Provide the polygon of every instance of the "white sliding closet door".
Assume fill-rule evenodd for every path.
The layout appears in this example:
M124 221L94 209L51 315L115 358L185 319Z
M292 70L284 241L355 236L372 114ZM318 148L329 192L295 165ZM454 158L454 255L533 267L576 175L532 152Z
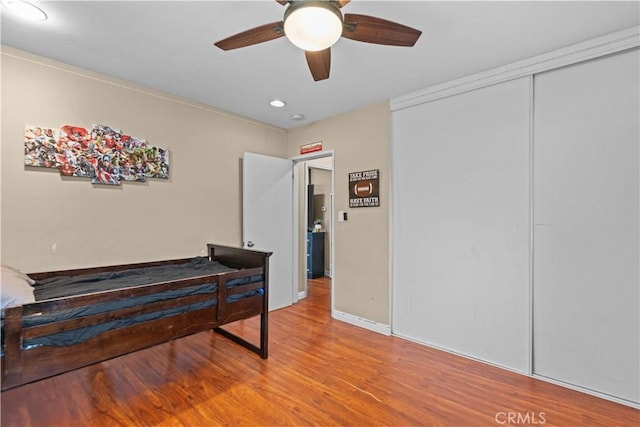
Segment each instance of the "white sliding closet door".
M639 55L635 50L541 74L535 77L534 147L534 374L582 387L636 403L640 402L639 233Z
M521 371L528 371L530 354L529 186L530 78L522 78L393 112L392 168L393 286L392 325L394 334Z

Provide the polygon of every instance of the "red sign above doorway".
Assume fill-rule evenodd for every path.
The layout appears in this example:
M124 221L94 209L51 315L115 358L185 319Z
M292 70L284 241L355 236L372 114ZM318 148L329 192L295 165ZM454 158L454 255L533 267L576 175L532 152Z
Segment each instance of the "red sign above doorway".
M300 148L300 154L305 154L318 151L322 151L322 141L312 143L303 145Z

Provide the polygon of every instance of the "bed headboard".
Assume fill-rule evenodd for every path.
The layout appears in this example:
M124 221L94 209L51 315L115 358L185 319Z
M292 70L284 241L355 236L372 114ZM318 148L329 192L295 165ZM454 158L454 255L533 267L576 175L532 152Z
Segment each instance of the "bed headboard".
M210 260L214 261L218 261L227 266L233 268L243 268L266 267L268 266L268 259L274 252L269 252L253 250L214 244L208 244L207 247Z

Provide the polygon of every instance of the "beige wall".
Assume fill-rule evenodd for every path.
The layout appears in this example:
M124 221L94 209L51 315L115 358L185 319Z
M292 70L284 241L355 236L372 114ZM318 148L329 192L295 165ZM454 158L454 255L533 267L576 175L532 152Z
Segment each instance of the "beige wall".
M287 138L287 157L298 156L300 146L309 142L322 141L324 150L335 150L334 166L335 180L334 210L345 210L348 214L348 221L334 224L335 265L334 298L336 310L383 324L389 324L389 209L390 205L389 182L389 150L390 118L388 102L373 105L289 131ZM381 207L350 209L348 203L348 173L379 168Z
M39 271L199 255L207 242L239 245L241 241L241 158L244 150L283 158L287 131L238 117L180 99L2 46L1 78L2 122L0 150L1 203L1 261L26 271ZM56 170L23 167L24 125L58 126L68 124L89 127L97 123L106 124L160 147L169 147L171 156L171 180L150 180L146 183L124 183L120 186L94 186L86 179L62 178Z
M209 241L235 245L241 244L241 158L244 151L282 157L297 156L301 144L321 140L325 149L335 149L335 209L348 211L349 222L335 224L335 309L383 324L389 324L388 224L389 204L389 111L387 103L381 103L318 122L289 132L107 77L2 46L2 124L0 144L1 226L1 261L26 271L39 271L198 255ZM171 151L171 180L151 180L146 183L124 183L118 187L92 185L87 179L62 178L56 171L23 167L23 127L28 124L56 127L66 123L88 127L96 123L106 124ZM347 172L379 168L381 172L381 207L348 209Z

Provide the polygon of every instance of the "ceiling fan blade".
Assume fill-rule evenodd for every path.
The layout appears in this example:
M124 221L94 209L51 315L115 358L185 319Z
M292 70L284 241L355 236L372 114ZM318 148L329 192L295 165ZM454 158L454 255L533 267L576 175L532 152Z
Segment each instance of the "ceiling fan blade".
M284 36L284 25L283 21L278 21L251 29L234 35L215 43L216 46L224 51L248 46L260 43L279 38Z
M288 2L288 0L277 0L275 1L282 5L286 5Z
M353 14L344 14L344 25L342 37L358 41L377 44L396 46L413 46L423 32L407 26L383 19L365 15Z
M314 81L318 81L323 80L328 78L330 73L331 57L331 47L323 50L313 52L309 51L305 51L305 54L309 68L314 79Z
M348 4L351 1L349 0L337 0L336 2L338 7L341 8Z

